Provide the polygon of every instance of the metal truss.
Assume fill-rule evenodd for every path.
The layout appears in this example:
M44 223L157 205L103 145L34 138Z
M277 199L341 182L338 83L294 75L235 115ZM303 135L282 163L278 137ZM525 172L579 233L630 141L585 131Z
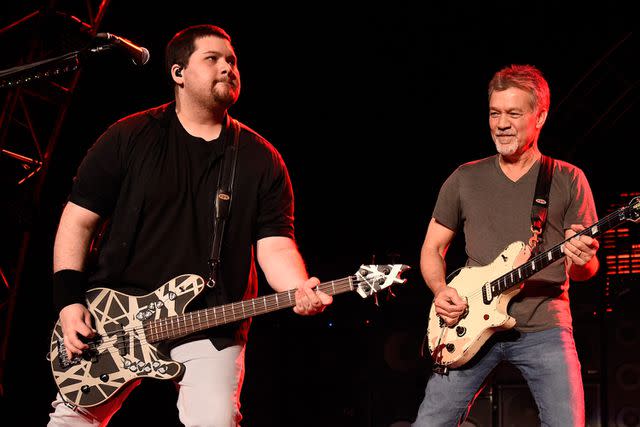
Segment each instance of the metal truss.
M13 211L0 225L3 229L0 244L0 324L3 330L0 341L0 395L4 394L4 377L17 293L25 267L32 230L29 212L38 210L48 168L80 76L80 53L97 32L110 0L86 1L53 1L0 28L0 41L5 47L0 64L0 193L5 211Z

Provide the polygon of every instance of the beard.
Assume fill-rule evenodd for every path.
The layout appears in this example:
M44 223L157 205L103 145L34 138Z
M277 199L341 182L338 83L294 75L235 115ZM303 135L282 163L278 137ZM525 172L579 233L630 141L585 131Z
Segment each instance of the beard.
M494 137L494 141L497 151L500 155L507 156L513 155L518 149L518 140L515 138L510 142L506 144L498 142L497 137Z
M212 88L212 96L214 101L218 104L227 107L233 106L239 97L240 87L239 83L215 82Z

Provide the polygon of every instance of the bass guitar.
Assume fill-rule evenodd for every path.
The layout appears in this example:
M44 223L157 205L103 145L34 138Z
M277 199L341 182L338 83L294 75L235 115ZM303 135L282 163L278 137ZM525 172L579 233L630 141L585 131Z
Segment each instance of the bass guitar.
M197 275L187 274L173 278L153 292L143 296L132 296L106 288L95 288L86 292L87 307L91 314L96 335L87 341L89 348L80 355L71 358L67 356L60 321L56 323L52 335L48 357L57 388L67 404L73 406L90 407L101 404L114 395L128 383L139 378L174 379L183 374L184 366L161 353L156 346L163 342L169 342L202 330L290 307L295 306L295 289L205 309L185 313L185 307L206 288L204 279ZM388 265L362 265L354 275L332 281L319 284L317 289L331 296L353 290L365 298L392 285L406 282L399 276L410 267L400 264Z

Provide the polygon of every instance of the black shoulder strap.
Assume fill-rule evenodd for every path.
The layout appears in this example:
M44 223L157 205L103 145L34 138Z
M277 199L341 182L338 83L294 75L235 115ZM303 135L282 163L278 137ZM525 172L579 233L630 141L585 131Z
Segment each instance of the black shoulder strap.
M529 242L529 244L532 249L542 242L541 234L544 230L546 222L548 210L550 186L552 180L554 164L554 159L548 156L542 155L540 167L538 174L535 192L532 205L531 220L531 230L533 235Z
M210 276L206 285L212 288L215 287L221 259L220 254L226 220L229 215L236 172L237 158L240 130L241 132L240 124L234 119L229 116L229 129L233 134L232 144L227 145L223 158L223 163L221 167L216 194L215 204L214 235L210 259L209 258Z

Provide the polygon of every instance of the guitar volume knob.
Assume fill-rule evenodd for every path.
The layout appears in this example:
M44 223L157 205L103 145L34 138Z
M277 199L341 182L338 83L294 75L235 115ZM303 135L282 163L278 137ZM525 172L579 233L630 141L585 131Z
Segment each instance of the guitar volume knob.
M455 345L451 343L448 344L447 343L445 347L448 352L453 353L455 350Z
M461 326L457 326L456 329L456 334L460 337L464 336L466 333L466 327Z

